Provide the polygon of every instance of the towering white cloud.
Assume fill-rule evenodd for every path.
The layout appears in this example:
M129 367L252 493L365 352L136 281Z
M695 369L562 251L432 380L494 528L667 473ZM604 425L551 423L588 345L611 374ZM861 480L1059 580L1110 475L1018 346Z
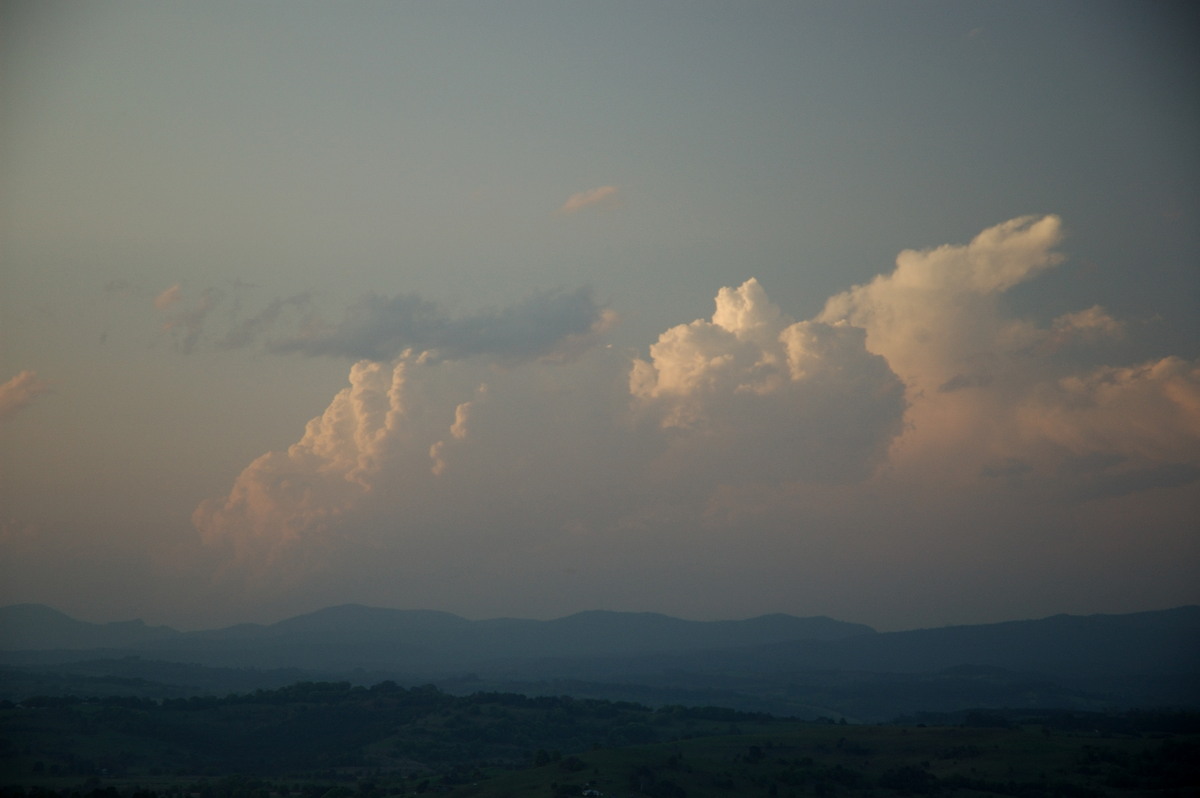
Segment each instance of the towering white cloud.
M474 402L468 401L456 405L454 416L454 421L449 428L449 442L445 439L438 440L430 447L429 455L432 462L431 469L432 473L439 476L447 469L446 454L447 448L451 443L462 441L467 437L468 429L468 423ZM478 389L481 396L486 394L487 386L483 385Z
M699 320L669 329L650 348L650 360L634 360L629 390L644 412L650 413L664 429L677 431L669 437L676 461L713 464L725 479L802 479L833 480L861 477L877 461L899 430L904 407L902 386L883 358L866 351L863 331L845 323L793 322L769 301L757 280L751 279L738 288L721 288L711 321Z
M402 359L392 366L366 361L354 364L349 375L350 386L338 393L322 415L309 421L301 440L284 451L269 452L256 459L239 475L227 499L204 501L193 513L193 522L208 544L231 547L234 560L272 562L288 547L298 543L321 544L323 536L371 491L393 448L399 445L405 412L404 395L407 362Z
M1025 476L1031 481L1102 482L1167 465L1200 466L1200 425L1196 366L1173 358L1130 367L1107 367L1083 373L1073 373L1068 361L1046 357L1068 346L1100 346L1123 335L1124 325L1098 306L1062 314L1044 328L1027 319L1008 317L1000 300L1006 290L1063 261L1055 249L1063 238L1058 217L1021 217L985 230L968 245L902 252L893 271L830 299L819 318L826 323L848 323L865 329L868 350L883 356L905 383L910 404L907 430L894 453L898 465L909 465L914 478L930 483L932 471L960 485L983 475ZM1074 458L1099 455L1094 467L1080 471ZM1139 484L1122 477L1123 484Z
M985 230L967 245L946 245L923 251L905 250L897 257L894 271L829 299L818 320L827 323L846 322L867 331L867 349L886 358L892 369L906 381L910 397L935 390L954 379L992 379L997 357L1010 355L1033 343L1031 332L1022 324L1003 318L996 298L1006 290L1061 262L1062 256L1053 250L1062 240L1061 222L1056 216L1018 218Z
M836 594L836 573L853 571L874 603L923 574L946 580L945 592L962 589L981 550L994 558L995 590L1021 594L1031 560L1052 549L1060 559L1079 536L1125 534L1097 505L1116 501L1125 517L1153 517L1161 558L1176 559L1188 546L1181 508L1194 505L1200 480L1200 364L1169 356L1138 364L1096 366L1126 327L1101 307L1069 308L1043 321L1013 316L1003 293L1060 262L1061 224L1049 217L1017 219L984 231L968 245L902 252L893 271L831 298L817 318L797 322L772 302L756 279L719 290L711 317L667 328L638 359L590 343L609 317L584 294L457 320L413 298L367 304L360 324L351 319L298 347L312 354L362 354L345 387L292 447L256 458L237 479L227 497L202 503L192 518L206 543L255 579L290 569L298 573L375 573L390 603L446 607L461 591L529 598L528 584L549 585L592 606L612 600L616 584L644 602L735 572L746 595L761 587L791 594L798 580ZM1074 559L1079 584L1103 556ZM575 335L582 336L578 357L557 360ZM391 361L380 360L406 341L414 346ZM1086 351L1089 367L1074 366L1073 354Z

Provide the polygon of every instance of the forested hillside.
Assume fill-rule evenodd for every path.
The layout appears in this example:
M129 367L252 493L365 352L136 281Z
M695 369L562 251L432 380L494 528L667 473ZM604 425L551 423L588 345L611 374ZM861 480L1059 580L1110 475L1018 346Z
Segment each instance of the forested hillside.
M452 696L430 686L405 688L388 681L368 688L345 683L302 682L285 688L233 695L170 699L43 697L0 706L0 784L9 796L77 795L96 798L198 795L202 798L263 798L275 795L381 798L435 791L463 796L512 795L561 796L591 794L670 797L719 795L932 794L961 790L1000 795L1135 795L1150 790L1182 790L1200 786L1200 715L1183 713L979 712L912 718L900 725L869 725L799 721L715 707L648 707L633 703L495 693Z

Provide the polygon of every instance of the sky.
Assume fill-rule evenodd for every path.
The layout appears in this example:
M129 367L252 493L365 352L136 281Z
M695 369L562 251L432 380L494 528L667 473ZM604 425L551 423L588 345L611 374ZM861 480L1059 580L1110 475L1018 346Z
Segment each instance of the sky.
M444 610L472 618L553 618L588 609L661 612L694 620L820 614L890 630L1073 614L1138 612L1200 602L1200 14L1189 4L1126 2L349 2L38 2L0 4L0 603L41 602L92 622L139 618L184 629L273 621L338 603Z

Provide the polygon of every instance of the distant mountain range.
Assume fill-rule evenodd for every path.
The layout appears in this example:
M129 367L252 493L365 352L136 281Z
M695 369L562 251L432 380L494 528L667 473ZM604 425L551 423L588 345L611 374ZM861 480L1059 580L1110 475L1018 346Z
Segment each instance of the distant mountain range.
M798 640L732 651L718 657L727 667L750 670L775 668L781 661L802 669L829 669L907 673L926 672L968 665L1067 676L1129 674L1162 675L1200 672L1200 605L1126 615L1054 616L1045 619L848 636L820 643Z
M653 613L584 612L551 621L500 619L471 621L449 613L376 608L352 604L332 607L267 625L245 624L214 630L183 632L138 621L98 624L79 621L44 605L24 604L0 608L0 652L106 652L112 655L136 655L230 667L381 668L412 673L554 658L628 657L659 653L735 648L799 641L829 641L876 633L870 627L821 617L801 618L779 614L738 621L693 622Z
M795 714L843 714L879 718L891 713L972 706L1069 706L1200 705L1200 606L1125 615L1055 616L1046 619L885 633L828 618L769 615L738 621L693 622L652 613L585 612L550 621L503 619L472 621L447 613L342 605L266 625L246 624L215 630L185 632L135 621L104 624L85 623L45 606L26 604L0 608L0 660L8 665L143 677L151 671L180 677L179 664L240 670L235 674L193 671L190 683L216 691L223 680L240 686L252 682L245 669L260 671L264 685L276 686L282 673L439 682L463 691L500 688L523 692L576 693L660 702L708 703Z

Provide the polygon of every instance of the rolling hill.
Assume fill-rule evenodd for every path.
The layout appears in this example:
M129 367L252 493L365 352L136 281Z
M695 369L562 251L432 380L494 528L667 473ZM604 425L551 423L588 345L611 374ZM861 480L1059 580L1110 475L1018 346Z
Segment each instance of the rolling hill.
M772 615L737 621L690 621L652 613L585 612L549 621L498 619L472 621L447 613L343 605L265 625L244 624L223 629L185 632L133 622L90 625L38 604L0 608L0 695L13 699L36 692L170 696L279 685L282 673L304 678L345 679L361 684L388 679L410 684L434 683L458 695L494 689L534 695L571 695L651 704L717 705L798 717L838 717L872 722L920 712L950 712L975 707L1050 707L1095 710L1137 707L1200 707L1200 606L1125 615L1059 616L1036 620L882 633L861 625L828 619Z

